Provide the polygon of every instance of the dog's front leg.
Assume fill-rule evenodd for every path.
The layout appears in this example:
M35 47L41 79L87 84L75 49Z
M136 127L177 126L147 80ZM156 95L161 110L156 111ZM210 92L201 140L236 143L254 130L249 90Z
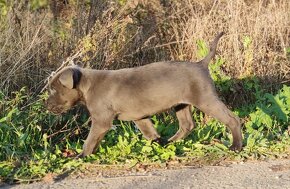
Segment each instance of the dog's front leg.
M83 148L83 152L78 156L82 156L83 157L92 154L98 146L100 142L111 127L112 121L111 119L103 119L99 118L97 119L93 117L92 118L92 123L91 128L89 132L88 136L85 142Z

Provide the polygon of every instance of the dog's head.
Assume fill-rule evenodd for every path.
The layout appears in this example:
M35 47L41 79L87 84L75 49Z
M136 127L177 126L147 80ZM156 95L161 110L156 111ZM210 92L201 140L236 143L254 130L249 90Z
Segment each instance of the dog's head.
M49 92L49 96L46 102L47 109L52 112L56 114L60 114L67 111L79 101L81 97L81 94L78 88L82 75L82 74L79 68L75 67L65 67L53 76L49 81L48 88Z

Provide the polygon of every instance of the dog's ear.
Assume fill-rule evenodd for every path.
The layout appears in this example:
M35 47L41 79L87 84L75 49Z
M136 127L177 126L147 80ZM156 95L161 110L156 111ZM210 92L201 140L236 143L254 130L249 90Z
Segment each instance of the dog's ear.
M77 68L71 68L69 69L65 69L67 70L63 71L59 77L59 80L61 84L67 88L72 89L76 88L76 87L80 81L81 77L81 71Z

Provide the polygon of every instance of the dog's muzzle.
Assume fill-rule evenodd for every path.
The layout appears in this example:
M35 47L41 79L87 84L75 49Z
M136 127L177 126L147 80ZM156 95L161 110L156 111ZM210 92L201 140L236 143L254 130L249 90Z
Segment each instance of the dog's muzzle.
M45 105L48 111L54 114L58 115L63 113L67 111L69 109L64 106L62 105L57 105L48 103L48 100L47 102L46 100Z
M66 111L61 107L55 106L57 107L49 107L48 105L47 109L48 111L54 114L58 115L64 112Z

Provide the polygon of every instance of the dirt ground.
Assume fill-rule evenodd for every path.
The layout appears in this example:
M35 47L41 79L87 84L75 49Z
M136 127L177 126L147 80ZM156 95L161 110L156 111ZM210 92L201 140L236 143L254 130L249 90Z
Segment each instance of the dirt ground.
M211 189L221 188L225 189L230 188L241 188L282 189L290 189L290 160L275 160L267 161L243 162L237 163L233 162L223 163L216 166L181 166L164 169L146 169L146 167L141 167L137 170L124 170L126 169L112 170L104 169L97 166L95 167L90 167L85 171L78 171L56 178L49 174L43 181L30 184L10 185L0 184L0 187L4 189L49 189L47 188L56 189L64 188L75 189L95 188L124 189L136 188L157 189L165 188L168 189L176 189L180 188L184 189L195 188L202 188Z

